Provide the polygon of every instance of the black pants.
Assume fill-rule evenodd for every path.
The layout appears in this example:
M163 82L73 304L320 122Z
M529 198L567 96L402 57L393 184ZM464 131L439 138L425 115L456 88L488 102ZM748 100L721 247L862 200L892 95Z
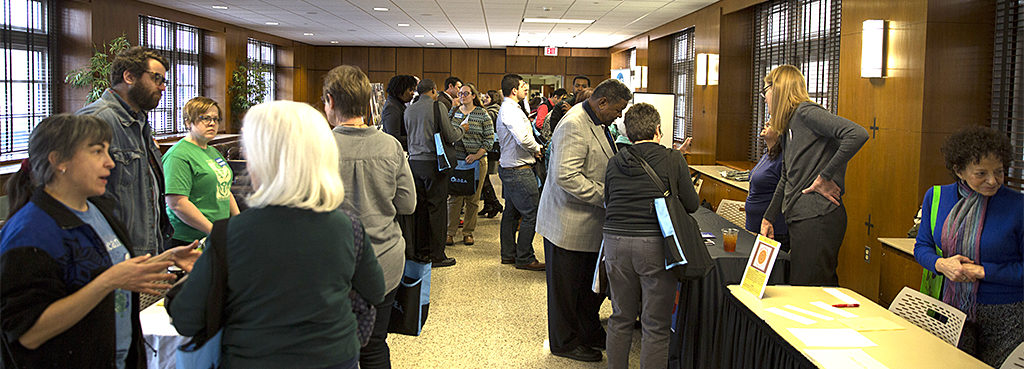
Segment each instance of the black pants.
M573 350L576 346L597 347L605 347L606 333L600 323L598 313L605 296L591 292L591 285L594 269L596 265L598 253L571 251L558 247L545 238L544 241L546 266L547 288L548 324L550 348L552 352L565 352Z
M416 187L417 203L414 215L414 222L415 258L421 262L441 260L446 258L444 240L445 242L448 215L447 210L448 185L450 178L449 172L439 172L436 160L409 160L410 165Z
M492 184L491 183L490 175L488 175L483 178L483 186L481 194L481 199L484 203L483 209L487 210L495 208L501 205L500 204L497 198L496 193Z
M391 369L390 355L390 351L386 341L392 306L394 304L396 293L398 288L397 287L385 295L384 300L381 304L375 305L376 311L374 326L366 346L362 347L359 354L359 360L360 368L365 369Z
M838 253L843 241L847 224L847 216L844 205L827 214L818 217L796 221L788 224L791 250L790 279L790 285L819 286L839 286L836 270L838 262Z

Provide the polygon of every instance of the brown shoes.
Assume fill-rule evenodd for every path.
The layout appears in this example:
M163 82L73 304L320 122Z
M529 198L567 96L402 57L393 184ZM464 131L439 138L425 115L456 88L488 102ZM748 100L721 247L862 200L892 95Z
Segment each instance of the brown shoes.
M451 235L447 236L445 243L445 245L449 246L454 245L454 241L453 236L449 236Z
M474 244L474 240L472 236L473 235L465 235L463 239L463 243L466 245L472 245Z
M545 263L542 263L538 261L534 261L534 262L528 264L518 265L520 264L515 265L515 268L520 269L534 271L544 271L546 266L545 267Z

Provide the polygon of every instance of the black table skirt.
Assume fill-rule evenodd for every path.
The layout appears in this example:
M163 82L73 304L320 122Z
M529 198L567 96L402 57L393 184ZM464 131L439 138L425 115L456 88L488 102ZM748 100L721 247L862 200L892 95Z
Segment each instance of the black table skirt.
M816 368L814 364L786 341L776 332L734 296L727 292L719 322L719 338L710 353L721 360L715 368L785 369Z
M679 295L679 304L670 344L669 369L731 368L736 366L724 366L719 363L719 355L714 349L719 339L720 323L724 318L722 313L726 297L730 294L726 286L739 283L756 236L741 230L738 239L736 253L725 253L722 248L722 228L741 228L709 210L701 208L694 216L702 231L715 233L716 244L708 248L715 265L714 270L701 280L689 281L680 284ZM769 284L784 284L788 281L789 255L781 251L769 280Z

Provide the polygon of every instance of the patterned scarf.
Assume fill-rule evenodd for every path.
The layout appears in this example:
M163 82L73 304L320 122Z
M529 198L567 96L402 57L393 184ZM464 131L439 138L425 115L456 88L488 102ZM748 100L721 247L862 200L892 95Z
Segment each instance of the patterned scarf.
M959 254L967 257L977 263L980 259L980 240L989 198L973 190L964 181L959 181L957 186L960 199L952 208L943 225L941 240L943 255L947 257ZM969 321L974 321L976 314L976 300L979 282L955 282L946 278L943 286L942 301L966 313Z

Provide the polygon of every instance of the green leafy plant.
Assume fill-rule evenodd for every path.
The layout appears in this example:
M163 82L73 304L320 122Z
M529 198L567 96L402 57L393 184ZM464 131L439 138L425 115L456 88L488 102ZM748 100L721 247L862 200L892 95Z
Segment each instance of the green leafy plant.
M265 74L270 72L269 66L261 62L254 60L238 63L238 66L232 74L231 81L228 88L230 96L230 106L232 119L236 122L240 122L242 117L249 108L264 101L267 95L269 88L269 83L264 77Z
M78 88L86 87L90 88L87 98L87 104L99 99L105 90L110 87L112 59L116 55L131 46L124 34L105 44L100 48L94 47L94 54L89 60L89 65L83 67L72 71L65 76L65 83L70 86Z

